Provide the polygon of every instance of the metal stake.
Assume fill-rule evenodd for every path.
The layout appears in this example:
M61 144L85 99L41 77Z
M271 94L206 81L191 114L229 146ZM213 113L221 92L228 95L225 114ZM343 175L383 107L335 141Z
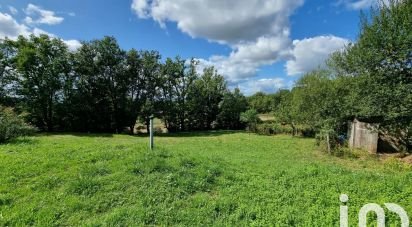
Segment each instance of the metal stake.
M153 150L154 146L154 131L153 120L154 116L152 114L150 117L150 133L149 131L150 135L150 149Z

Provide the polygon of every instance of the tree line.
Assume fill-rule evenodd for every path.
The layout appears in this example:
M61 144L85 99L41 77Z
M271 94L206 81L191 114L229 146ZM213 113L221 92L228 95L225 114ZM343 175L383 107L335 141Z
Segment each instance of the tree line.
M122 132L127 127L132 134L137 121L148 126L151 114L161 119L169 131L203 130L212 129L239 129L244 126L240 121L240 113L246 110L246 99L238 89L230 91L225 80L213 67L207 68L202 72L197 72L197 62L193 60L186 60L179 57L162 60L160 53L156 51L138 51L134 49L128 51L122 50L114 37L106 37L102 39L83 42L81 47L75 52L70 52L65 44L59 39L45 35L26 37L21 36L16 40L5 39L0 42L0 105L12 107L17 111L25 114L26 120L42 131L112 132Z

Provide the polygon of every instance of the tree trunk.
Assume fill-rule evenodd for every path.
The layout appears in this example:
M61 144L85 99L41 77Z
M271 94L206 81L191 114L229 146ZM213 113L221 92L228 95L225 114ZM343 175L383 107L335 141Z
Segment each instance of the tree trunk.
M297 134L296 131L296 125L295 127L294 123L291 124L292 130L292 136L295 136Z
M133 135L134 135L134 132L135 124L131 124L129 127L130 134Z
M327 132L326 138L328 153L331 153L331 149L330 142L329 132Z
M47 102L47 110L46 117L47 131L49 132L53 131L53 104L52 95L49 95Z
M185 129L184 121L184 117L180 117L179 128L180 131L184 131Z
M150 120L148 119L146 119L146 125L147 133L150 133Z

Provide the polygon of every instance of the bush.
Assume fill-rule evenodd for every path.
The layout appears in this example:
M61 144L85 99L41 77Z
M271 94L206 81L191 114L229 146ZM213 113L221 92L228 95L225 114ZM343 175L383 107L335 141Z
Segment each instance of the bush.
M261 121L256 110L252 109L250 109L245 112L241 113L240 117L240 121L246 124L247 124L247 130L252 132L256 132L258 131L257 126L258 126L257 124L261 122Z
M293 130L291 126L289 125L283 125L279 123L272 123L264 122L266 123L258 124L256 127L256 133L262 135L268 135L287 134L292 134Z
M268 135L287 134L293 134L293 128L289 125L274 122L270 121L264 121L266 122L257 125L256 128L256 133L262 135ZM301 125L303 126L297 126L297 133L303 136L308 137L314 137L315 133L314 129L310 127Z
M335 151L342 145L341 140L337 133L333 130L323 129L317 134L316 135L316 143L321 149L321 150L332 153L333 152Z
M5 108L0 106L0 143L4 143L14 138L16 138L20 136L25 136L34 133L35 129L31 126L25 123L23 119L14 112L12 108Z
M316 130L313 128L309 126L300 125L297 127L297 131L304 137L315 137L316 135Z
M272 127L274 134L293 134L293 129L290 125L286 125L278 123L274 123L273 125L272 123Z
M258 124L256 127L256 133L260 135L271 135L275 134L273 130L272 125L267 123L262 123L264 124Z

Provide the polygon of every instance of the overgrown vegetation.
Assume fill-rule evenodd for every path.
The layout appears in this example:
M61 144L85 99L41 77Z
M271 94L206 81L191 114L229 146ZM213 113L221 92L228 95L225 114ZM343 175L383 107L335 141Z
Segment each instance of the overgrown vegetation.
M25 123L22 117L17 115L11 108L7 108L0 106L0 144L21 136L26 136L34 133L35 129L31 126Z
M370 13L361 16L361 27L358 40L332 55L328 61L326 67L306 74L298 80L291 91L282 90L272 95L257 94L249 98L249 105L264 111L273 110L277 123L290 125L293 134L297 134L299 125L304 125L320 134L317 138L327 138L335 143L347 133L347 122L356 118L365 119L379 124L381 135L392 138L402 152L412 148L412 49L412 1L406 1L392 1L388 4L380 4L378 8L373 8Z
M396 159L389 159L383 162L376 157L361 153L341 153L348 158L343 159L317 152L313 139L285 136L265 136L227 131L172 134L156 138L156 151L147 151L147 138L123 135L97 134L52 135L46 134L24 139L17 139L11 143L0 146L0 226L69 226L88 225L92 226L181 225L185 226L214 225L249 226L253 225L266 226L339 226L339 194L346 193L350 196L349 208L350 226L356 226L359 209L366 203L373 202L380 204L391 202L399 203L409 214L412 210L411 168ZM400 226L400 220L392 213L387 220L387 225Z

